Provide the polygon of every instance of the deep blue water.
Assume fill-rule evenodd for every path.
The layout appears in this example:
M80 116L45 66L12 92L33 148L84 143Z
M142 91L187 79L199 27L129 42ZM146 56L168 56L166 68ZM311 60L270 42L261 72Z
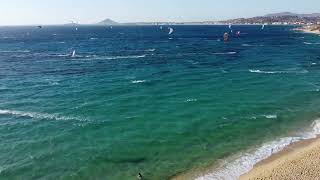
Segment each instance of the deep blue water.
M120 27L84 27L58 27L52 26L40 29L33 27L0 27L0 179L134 179L139 171L148 179L166 179L188 170L207 167L233 155L277 138L289 136L309 127L312 122L320 116L320 50L320 37L312 34L304 34L293 31L291 26L268 26L263 30L258 26L233 26L233 32L241 31L241 37L231 36L230 41L226 43L222 40L223 33L229 30L227 26L173 26L175 32L169 36L167 27L160 28L156 26ZM76 56L70 57L74 50Z

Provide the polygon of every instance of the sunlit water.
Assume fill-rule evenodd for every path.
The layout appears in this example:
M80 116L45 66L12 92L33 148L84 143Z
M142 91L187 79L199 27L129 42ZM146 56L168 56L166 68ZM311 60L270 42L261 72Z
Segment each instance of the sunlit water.
M290 26L267 26L262 31L260 26L233 26L233 32L242 31L240 38L233 36L227 44L222 41L223 32L230 31L227 26L174 26L174 34L168 35L168 27L149 26L145 27L80 27L45 27L41 29L33 27L0 27L0 179L110 179L114 180L135 179L139 171L148 179L165 179L194 168L203 168L226 161L232 156L282 137L290 137L309 127L320 114L320 37L314 35L294 32ZM236 167L231 164L228 175Z

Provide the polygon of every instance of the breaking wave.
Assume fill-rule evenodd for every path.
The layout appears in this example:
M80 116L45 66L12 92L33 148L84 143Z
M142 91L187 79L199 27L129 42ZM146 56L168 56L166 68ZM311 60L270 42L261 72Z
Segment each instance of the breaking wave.
M217 53L213 53L211 54L218 55L228 55L237 54L237 52L219 52Z
M316 43L307 42L303 42L304 44L309 45L319 45L320 43L320 42Z
M0 50L0 53L28 53L31 51L29 50Z
M135 80L130 82L133 84L145 83L147 81L145 80Z
M269 74L282 74L297 73L308 73L308 72L307 70L293 71L264 71L256 69L249 69L249 72L254 73Z
M19 111L13 110L0 110L0 115L9 115L21 117L25 117L42 120L46 119L49 120L56 120L61 121L72 120L83 121L87 121L84 119L72 117L69 117L53 114L44 113L32 112Z
M316 119L312 124L310 130L302 133L297 134L296 136L280 138L272 142L266 143L255 149L238 155L228 160L221 164L219 168L218 168L212 172L200 177L196 178L198 180L210 180L214 179L218 180L221 179L236 180L242 175L250 171L254 166L254 165L263 160L266 159L272 155L281 151L286 147L295 142L308 139L316 138L320 133L320 119Z

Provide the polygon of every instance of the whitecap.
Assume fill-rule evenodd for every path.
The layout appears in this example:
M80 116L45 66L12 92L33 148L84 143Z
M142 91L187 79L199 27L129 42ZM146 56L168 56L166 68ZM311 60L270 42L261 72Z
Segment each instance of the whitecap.
M133 84L145 83L147 81L145 80L134 80L130 82Z
M195 99L188 99L184 102L197 102L199 100Z
M263 115L265 118L270 119L277 119L277 115L275 114L270 114L268 115Z
M49 82L49 85L54 86L59 85L59 82Z
M291 144L298 141L315 138L320 134L320 119L316 119L312 124L310 130L305 132L299 133L295 136L278 138L277 140L262 144L260 147L241 153L223 161L220 166L211 172L196 178L196 180L205 180L220 179L237 180L241 175L250 171L254 166L256 164L261 161L266 159L272 155L278 153Z
M253 73L257 73L270 74L274 74L278 72L273 71L264 71L252 69L249 69L249 72Z
M121 56L107 57L105 59L113 60L114 59L134 59L143 58L147 56L145 55L134 55L130 56Z
M282 74L297 73L307 73L310 72L306 70L294 71L264 71L256 69L249 69L249 72L254 73L269 74Z
M211 54L218 55L228 55L237 54L237 52L220 52L222 53L219 52L217 53L213 53Z
M30 53L30 50L0 50L0 53Z
M78 56L76 57L80 57L80 60L110 60L125 59L137 59L146 57L146 55L137 55L121 56L102 56L92 55L88 55L90 56L85 56L85 58L81 58L82 57L84 56Z
M320 44L319 42L317 43L305 42L303 42L304 44L309 45L316 45Z
M71 55L69 54L47 54L43 56L54 57L67 57Z
M153 52L157 49L148 49L144 50L147 52Z
M67 120L71 120L86 121L80 118L70 117L62 116L54 114L43 113L31 112L20 111L12 110L0 110L0 114L5 115L9 115L21 117L27 117L35 119L40 119L40 120L44 119L53 120L63 120L63 121Z

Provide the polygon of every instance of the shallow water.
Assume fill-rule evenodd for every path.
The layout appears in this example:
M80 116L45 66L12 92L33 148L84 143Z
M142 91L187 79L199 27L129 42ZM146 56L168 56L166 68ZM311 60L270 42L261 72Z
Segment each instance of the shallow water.
M9 179L21 178L26 179L134 179L139 171L148 179L167 179L179 173L198 167L206 167L230 156L275 139L292 135L309 126L319 116L320 102L320 85L319 81L320 69L320 37L312 35L293 32L291 26L266 26L262 32L260 26L233 26L233 32L242 31L241 37L232 37L229 43L222 42L222 34L228 30L228 26L176 26L172 35L168 36L167 27L162 30L155 26L143 27L79 27L77 32L74 27L51 27L40 29L32 27L0 27L0 178ZM77 51L75 57L70 57L73 50Z

